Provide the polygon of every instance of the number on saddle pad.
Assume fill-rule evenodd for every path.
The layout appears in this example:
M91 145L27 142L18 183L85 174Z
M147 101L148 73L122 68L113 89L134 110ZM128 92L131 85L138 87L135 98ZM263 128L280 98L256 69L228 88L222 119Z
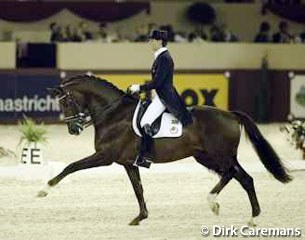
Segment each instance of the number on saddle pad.
M162 138L166 137L168 138L175 137L173 138L182 136L182 125L180 121L170 113L166 112L164 112L156 119L152 125L153 133L153 138ZM136 108L133 116L133 120L132 122L133 128L137 136L141 137L142 136L139 129L140 127L140 122L146 110L149 105L149 102L145 102L139 101Z

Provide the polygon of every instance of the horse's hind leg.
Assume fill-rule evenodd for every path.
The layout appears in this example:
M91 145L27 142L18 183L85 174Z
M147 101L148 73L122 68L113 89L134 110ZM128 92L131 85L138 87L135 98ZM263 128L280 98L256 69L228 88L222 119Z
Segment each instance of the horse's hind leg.
M47 184L42 190L38 192L37 196L40 197L44 197L48 194L47 190L56 185L64 178L68 175L72 173L80 170L85 169L102 166L105 166L110 165L114 162L104 159L101 154L96 153L88 157L78 161L70 164L59 174L50 180L49 180Z
M252 226L253 226L257 225L254 222L254 218L258 216L260 213L261 212L259 204L257 198L255 190L253 178L238 164L237 166L236 164L236 172L235 172L233 177L240 183L247 193L251 204L252 210L252 216L249 222L247 223Z
M216 199L218 195L225 186L229 183L233 176L234 171L232 168L232 170L230 169L229 171L224 173L221 177L220 181L218 183L210 192L210 193L207 198L209 205L210 208L215 215L219 215L219 210L220 206Z
M148 217L148 213L145 202L143 194L143 189L142 185L139 171L138 167L136 167L132 165L126 165L124 166L127 173L131 182L139 204L140 211L139 215L130 222L129 225L139 225L140 221Z
M222 190L230 181L233 177L234 171L235 171L234 167L233 167L228 170L228 171L221 174L221 178L217 185L210 191L210 193L207 198L209 206L212 211L215 215L219 215L219 210L220 206L216 199L218 195ZM215 163L215 159L214 159L203 153L200 153L195 156L194 156L198 163L199 163L205 166L209 169L217 171Z

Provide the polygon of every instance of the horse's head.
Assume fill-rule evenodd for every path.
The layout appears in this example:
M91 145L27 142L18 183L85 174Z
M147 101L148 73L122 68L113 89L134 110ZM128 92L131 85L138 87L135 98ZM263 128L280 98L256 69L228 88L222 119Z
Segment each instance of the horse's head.
M60 105L65 117L64 119L67 124L68 128L70 134L79 135L83 128L91 123L96 124L100 124L104 114L109 114L113 109L116 106L125 98L126 94L108 81L91 75L77 75L63 80L61 85L55 88L49 89L50 94L59 98ZM137 102L137 98L129 97L127 98L134 102ZM125 101L124 104L128 103L130 101ZM90 121L87 120L90 115Z
M58 87L48 89L49 93L54 97L58 97L61 109L65 115L64 120L67 124L69 133L73 135L79 135L83 129L83 124L87 123L86 119L89 115L85 113L86 111L86 107L84 97L80 92L75 90L67 84L68 85L61 85Z

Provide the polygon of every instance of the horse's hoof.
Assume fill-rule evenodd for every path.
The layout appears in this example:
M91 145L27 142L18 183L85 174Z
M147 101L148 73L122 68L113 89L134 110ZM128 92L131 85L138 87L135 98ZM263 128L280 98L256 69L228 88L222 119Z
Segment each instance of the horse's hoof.
M248 221L247 225L250 227L256 227L257 225L255 222L253 217L250 217L252 218Z
M137 219L132 220L129 224L131 226L135 226L139 225L139 220Z
M213 213L218 216L219 214L219 210L220 206L219 203L216 202L216 200L217 194L209 194L207 198L209 206Z
M134 219L128 224L131 226L135 226L140 224L140 222L148 217L148 215L147 211L142 213Z
M45 191L40 191L37 193L37 197L43 198L41 197L45 197L49 194Z
M219 215L219 211L220 207L219 203L215 202L217 203L213 203L215 204L211 207L212 212L217 216Z

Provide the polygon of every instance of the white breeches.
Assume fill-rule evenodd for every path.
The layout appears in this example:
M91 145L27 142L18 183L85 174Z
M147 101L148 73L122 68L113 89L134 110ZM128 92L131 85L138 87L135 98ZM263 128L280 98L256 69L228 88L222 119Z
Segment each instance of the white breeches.
M145 112L141 120L140 124L141 128L145 125L147 124L152 125L153 122L164 112L166 108L161 101L158 95L156 94L155 94L152 99L152 101Z

